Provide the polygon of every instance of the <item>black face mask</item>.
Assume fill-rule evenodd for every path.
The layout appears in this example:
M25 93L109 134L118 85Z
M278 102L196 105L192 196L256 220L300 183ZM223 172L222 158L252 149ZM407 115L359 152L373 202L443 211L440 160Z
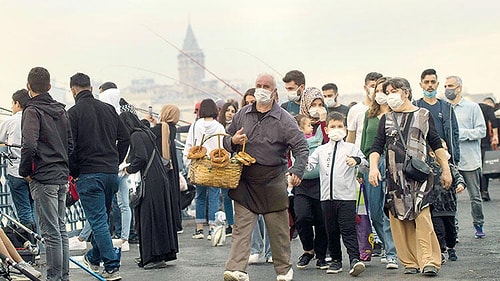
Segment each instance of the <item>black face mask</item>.
M449 89L445 89L445 94L446 98L450 100L454 100L457 96L456 92L455 94L455 89L451 89L447 88Z

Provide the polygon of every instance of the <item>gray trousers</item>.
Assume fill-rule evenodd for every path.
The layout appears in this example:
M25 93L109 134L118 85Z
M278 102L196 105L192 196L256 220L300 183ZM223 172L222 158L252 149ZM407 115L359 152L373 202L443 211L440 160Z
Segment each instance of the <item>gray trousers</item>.
M47 281L58 280L66 281L69 280L69 251L68 238L66 230L65 215L66 205L65 207L66 193L68 188L68 184L52 185L42 184L33 179L29 184L37 213L39 217L39 223L42 237L45 239L46 254L47 270Z
M257 215L235 201L234 202L235 222L233 227L232 240L230 255L226 264L226 270L246 272L246 268L248 264L248 260L250 253L251 239L252 233L258 217ZM288 214L287 210L263 214L265 222L269 235L274 268L277 275L286 275L292 266L290 262L291 248L289 237Z
M482 226L484 223L484 216L482 208L482 199L480 191L480 180L481 172L480 168L472 171L468 171L458 170L463 177L467 186L467 192L468 190L471 206L471 213L473 221L473 224Z

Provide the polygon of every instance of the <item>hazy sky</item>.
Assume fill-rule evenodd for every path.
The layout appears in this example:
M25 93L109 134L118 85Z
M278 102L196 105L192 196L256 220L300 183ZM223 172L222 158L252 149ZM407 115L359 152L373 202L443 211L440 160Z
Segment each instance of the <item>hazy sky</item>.
M252 83L258 73L268 72L280 79L288 70L299 69L305 73L307 86L319 87L328 82L334 82L339 86L340 94L360 93L366 72L377 71L387 75L408 78L417 97L422 92L418 85L421 70L431 67L436 68L441 83L440 94L446 75L462 76L465 90L472 93L493 92L499 97L497 89L500 60L500 2L495 0L487 1L448 1L430 0L408 1L385 0L371 1L342 1L324 0L304 1L234 0L132 1L102 0L70 1L66 0L34 1L25 0L15 1L0 0L1 60L1 106L10 106L10 96L16 90L25 86L28 72L34 66L45 66L56 81L55 87L68 88L69 77L77 72L85 72L98 81L116 81L119 87L127 87L132 79L151 78L162 84L176 83L164 77L124 66L138 67L177 78L177 50L165 43L155 32L181 48L187 27L190 21L199 45L204 50L206 67L221 77L245 79Z

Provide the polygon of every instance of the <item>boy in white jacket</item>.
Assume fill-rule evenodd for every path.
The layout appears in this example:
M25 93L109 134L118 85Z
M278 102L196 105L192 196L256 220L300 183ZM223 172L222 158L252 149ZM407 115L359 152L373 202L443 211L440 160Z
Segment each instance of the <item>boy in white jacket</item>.
M320 169L320 180L321 184L320 197L327 235L329 251L332 256L332 262L326 273L338 273L342 271L342 256L340 240L341 236L348 253L350 262L350 269L349 274L353 276L357 276L365 270L365 264L360 261L358 244L355 226L356 224L356 165L369 165L360 149L353 144L348 143L343 140L346 135L346 129L344 125L344 115L333 111L326 120L327 126L324 131L328 134L330 140L328 143L318 147L309 157L307 166L307 170L313 170L318 164Z

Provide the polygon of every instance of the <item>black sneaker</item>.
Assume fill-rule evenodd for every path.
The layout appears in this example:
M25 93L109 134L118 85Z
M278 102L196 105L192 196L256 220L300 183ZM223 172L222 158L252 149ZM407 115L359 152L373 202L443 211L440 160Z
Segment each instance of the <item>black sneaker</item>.
M233 230L231 226L229 226L231 225L227 226L226 231L226 237L231 237L232 235L232 230Z
M361 261L357 259L353 259L351 262L351 269L349 270L349 274L352 276L356 276L360 275L364 270L365 272L365 264Z
M374 243L373 249L372 252L372 256L375 257L381 256L382 252L382 250L383 248L381 243Z
M325 270L329 268L329 264L325 261L326 260L322 258L318 258L316 264L316 268L323 270Z
M302 269L307 267L310 262L314 257L314 255L313 254L305 253L303 255L299 257L299 260L297 264L297 268Z
M101 274L102 277L107 281L117 281L122 279L122 277L120 275L118 267L113 269L108 271L109 270L104 269Z
M452 248L447 250L448 254L448 259L451 261L457 261L458 257L457 257L455 249Z
M441 264L442 264L446 263L447 259L446 261L446 256L444 252L442 252L441 255Z
M353 259L350 264L350 269L349 274L352 276L357 276L362 273L365 269L365 264L357 259Z
M327 274L336 274L342 272L342 261L337 260L333 260L330 265L329 267L326 271Z
M195 230L195 232L192 236L193 239L202 239L204 238L203 229L198 229L200 230Z
M423 267L423 275L428 276L436 276L438 272L438 269L435 267L431 265L430 265Z

